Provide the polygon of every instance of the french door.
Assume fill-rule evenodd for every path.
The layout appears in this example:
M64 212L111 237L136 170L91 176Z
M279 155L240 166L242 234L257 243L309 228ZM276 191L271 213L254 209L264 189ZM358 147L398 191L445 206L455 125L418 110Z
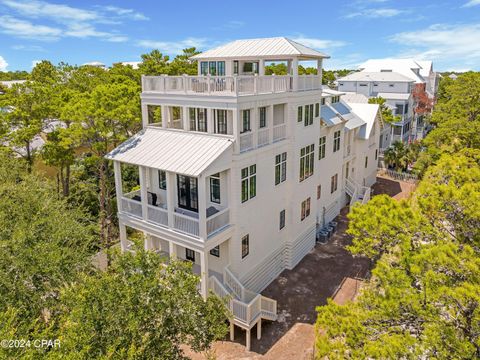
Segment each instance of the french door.
M177 175L178 202L180 208L186 209L191 211L198 212L198 187L197 178L181 175Z

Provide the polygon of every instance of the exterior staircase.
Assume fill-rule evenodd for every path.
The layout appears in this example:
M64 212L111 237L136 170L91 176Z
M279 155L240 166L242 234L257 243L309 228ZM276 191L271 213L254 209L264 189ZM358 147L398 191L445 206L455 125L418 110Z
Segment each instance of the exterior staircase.
M354 205L356 202L360 202L363 204L367 203L371 197L371 188L360 185L355 182L351 179L347 178L345 181L345 188L346 192L351 198L350 202L350 206Z
M249 350L250 341L249 336L250 331L256 324L260 324L262 319L273 321L277 321L277 301L246 289L241 283L233 274L227 266L224 270L223 278L224 284L216 277L212 275L209 279L209 288L219 297L227 300L228 307L233 316L231 323L247 330L247 350Z

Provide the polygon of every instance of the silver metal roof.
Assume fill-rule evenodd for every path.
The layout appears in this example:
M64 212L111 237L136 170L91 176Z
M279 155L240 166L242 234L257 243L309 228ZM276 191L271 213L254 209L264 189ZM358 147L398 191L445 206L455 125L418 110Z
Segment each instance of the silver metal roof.
M400 100L407 100L410 98L411 94L412 93L395 93L379 92L377 95L377 97L381 97L385 99Z
M306 59L330 58L329 56L320 52L305 46L290 39L284 37L266 38L255 39L237 40L191 57L196 60L207 59L212 59L233 58L237 59L246 58L269 58L273 60L280 60L286 58L296 57Z
M224 152L233 144L233 138L224 136L220 136L187 132L171 129L165 129L152 127L148 127L130 138L108 154L105 158L134 165L139 165L186 175L197 177Z
M363 81L367 82L371 81L378 82L415 82L412 79L399 73L395 72L373 72L362 71L358 72L355 72L338 79L338 82L347 81Z

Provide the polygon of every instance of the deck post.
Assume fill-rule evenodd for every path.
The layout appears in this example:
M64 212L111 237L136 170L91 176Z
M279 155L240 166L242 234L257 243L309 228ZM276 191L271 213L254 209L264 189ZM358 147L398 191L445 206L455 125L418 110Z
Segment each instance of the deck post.
M117 161L114 161L114 167L115 185L117 201L117 206L118 212L122 212L122 201L123 193L122 184L121 163Z
M121 251L123 252L127 250L127 245L128 247L127 240L127 234L126 227L122 221L120 219L119 221L119 232Z
M259 340L261 339L262 325L262 319L260 318L257 323L257 339Z
M142 218L147 221L148 202L147 175L146 168L143 166L139 166L139 172L140 192L141 200L142 214Z
M230 341L234 341L234 324L231 320L230 323Z
M247 330L246 331L246 350L249 351L250 351L251 343L251 330L249 329Z
M167 199L167 219L168 227L173 229L175 226L174 222L174 218L175 196L176 196L175 191L175 173L169 172L171 171L166 171L166 177Z
M169 241L169 255L171 259L175 260L177 255L176 248L175 244L171 241Z
M204 250L203 252L200 252L200 259L201 275L200 273L201 279L201 293L205 301L207 299L208 293L208 258L207 254Z
M208 236L207 232L206 219L206 177L203 175L199 175L197 179L198 195L198 212L199 238L206 242Z

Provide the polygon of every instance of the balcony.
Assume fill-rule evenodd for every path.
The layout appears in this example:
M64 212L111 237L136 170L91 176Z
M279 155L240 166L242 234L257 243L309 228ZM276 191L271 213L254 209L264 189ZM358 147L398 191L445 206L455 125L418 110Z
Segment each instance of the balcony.
M173 223L171 227L168 224L168 211L165 204L160 203L153 205L150 196L147 211L146 217L143 216L141 199L140 194L140 189L123 195L122 200L122 212L126 213L137 218L145 220L150 223L175 230L195 237L199 237L199 224L198 213L175 207L173 215ZM206 210L207 214L206 220L207 236L213 235L229 225L230 219L229 208L224 208L211 206Z
M295 77L289 75L285 76L268 75L264 76L252 75L228 76L163 76L142 76L142 89L144 93L178 94L197 95L232 96L238 96L283 93L293 91L300 91L321 90L321 78L316 75L302 75Z

